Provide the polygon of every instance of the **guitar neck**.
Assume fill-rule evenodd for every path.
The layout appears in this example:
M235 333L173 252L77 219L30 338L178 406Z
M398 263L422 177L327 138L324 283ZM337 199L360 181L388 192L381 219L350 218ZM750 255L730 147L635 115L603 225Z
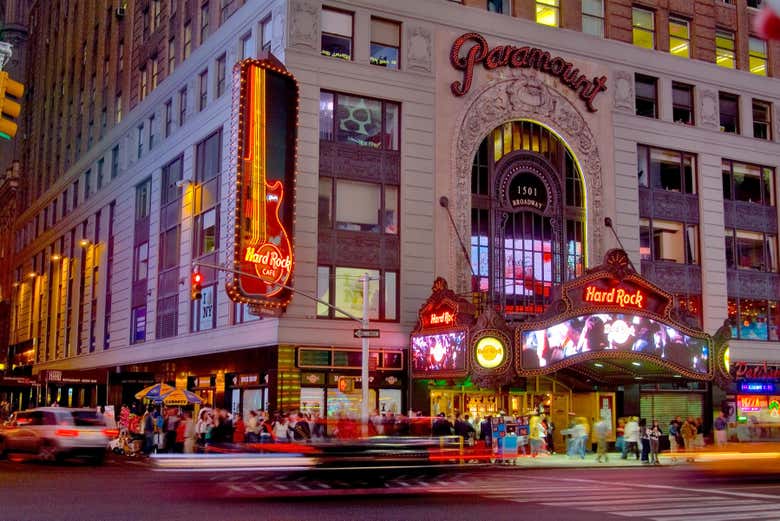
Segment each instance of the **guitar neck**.
M265 121L266 113L266 74L265 69L256 66L251 87L252 105L251 123L252 127L250 148L252 152L251 157L252 220L251 229L251 237L253 242L258 244L265 241L266 223L266 131Z

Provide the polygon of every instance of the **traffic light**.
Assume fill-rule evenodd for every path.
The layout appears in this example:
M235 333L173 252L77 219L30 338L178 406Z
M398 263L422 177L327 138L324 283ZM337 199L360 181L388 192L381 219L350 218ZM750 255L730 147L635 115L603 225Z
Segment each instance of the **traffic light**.
M14 137L17 131L17 125L14 120L20 115L21 105L15 100L8 97L10 96L20 100L24 93L24 86L20 83L13 80L8 76L8 73L0 71L0 137L9 140Z
M195 271L192 276L191 297L192 300L196 300L201 299L202 295L202 289L201 285L202 281L202 273Z
M338 388L339 392L344 393L350 393L354 391L354 378L350 377L338 377Z

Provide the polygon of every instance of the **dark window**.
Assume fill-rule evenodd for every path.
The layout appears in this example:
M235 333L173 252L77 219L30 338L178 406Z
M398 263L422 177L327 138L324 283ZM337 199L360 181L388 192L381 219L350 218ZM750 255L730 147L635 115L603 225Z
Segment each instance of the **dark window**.
M636 105L636 115L653 118L657 118L657 79L652 77L637 74L635 75Z
M207 103L208 83L208 70L203 70L199 75L199 90L198 107L198 111L202 111L206 107Z
M150 214L151 198L151 178L150 178L136 186L136 210L135 217L136 221L148 218Z
M755 138L767 140L771 140L771 105L766 102L754 99L752 103L753 125L753 132Z
M724 199L754 203L769 206L775 206L774 168L737 162L729 160L722 160L723 190Z
M690 125L694 125L693 96L693 86L680 83L672 82L673 96L673 121L683 123Z
M353 24L353 14L348 12L333 9L323 6L321 14L321 54L346 60L352 60Z
M739 110L738 106L739 100L738 96L721 92L719 96L720 128L721 131L729 133L739 133Z
M371 18L371 27L370 63L376 65L394 69L399 69L400 43L400 38L401 28L400 23L377 18Z
M225 54L224 54L217 58L216 65L216 97L219 98L225 92L226 80L226 58Z
M117 178L119 171L119 145L117 145L112 148L111 155L111 179Z
M637 149L638 159L638 182L640 186L663 190L694 194L697 193L696 172L696 157L687 153L638 145Z

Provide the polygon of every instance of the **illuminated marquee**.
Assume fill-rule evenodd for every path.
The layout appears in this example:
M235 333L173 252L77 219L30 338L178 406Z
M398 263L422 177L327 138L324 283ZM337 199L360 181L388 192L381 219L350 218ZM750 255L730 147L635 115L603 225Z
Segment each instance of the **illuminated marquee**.
M290 283L294 266L293 250L290 237L292 226L295 165L295 148L298 102L298 88L294 77L272 58L262 60L245 60L236 64L234 71L235 81L233 97L233 141L237 146L235 152L236 198L236 213L234 266L238 273L228 282L227 290L232 300L271 310L284 308L291 299Z
M604 303L615 304L622 308L627 306L642 309L644 306L644 296L640 289L633 291L628 291L622 288L613 288L610 290L603 290L593 286L586 286L584 289L583 301L591 303Z

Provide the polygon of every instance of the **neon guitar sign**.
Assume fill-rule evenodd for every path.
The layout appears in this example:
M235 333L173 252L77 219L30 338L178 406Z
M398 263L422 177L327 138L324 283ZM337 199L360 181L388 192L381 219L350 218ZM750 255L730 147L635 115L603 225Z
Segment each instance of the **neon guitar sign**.
M236 178L237 183L235 267L241 272L227 287L228 294L235 301L267 308L284 308L289 301L291 293L285 286L289 285L294 265L293 251L288 230L291 226L292 204L286 200L292 192L292 178L295 166L294 155L298 88L294 78L279 64L271 58L265 60L246 60L236 65L240 86L234 93L234 108L238 113L238 130L233 134L237 137Z

